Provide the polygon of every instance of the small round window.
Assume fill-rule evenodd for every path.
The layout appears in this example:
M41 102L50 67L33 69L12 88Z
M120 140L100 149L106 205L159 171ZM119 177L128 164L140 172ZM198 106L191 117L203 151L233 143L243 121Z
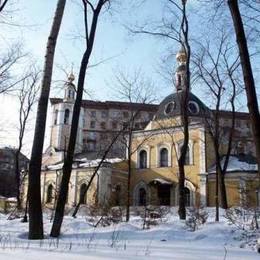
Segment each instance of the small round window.
M199 112L199 107L197 103L193 101L189 101L188 105L188 109L190 113L194 114L198 114Z
M165 110L164 111L166 115L172 112L173 112L173 111L175 108L175 102L171 102L169 103L165 106Z

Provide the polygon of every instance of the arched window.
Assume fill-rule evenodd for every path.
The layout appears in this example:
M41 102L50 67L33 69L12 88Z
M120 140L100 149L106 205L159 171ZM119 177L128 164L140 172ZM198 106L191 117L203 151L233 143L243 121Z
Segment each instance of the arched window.
M81 204L86 204L87 202L87 196L86 195L88 194L85 194L85 197L84 194L87 188L87 186L84 182L80 187L80 199L81 201L82 199Z
M144 188L140 188L139 191L139 196L138 205L141 206L145 206L146 204L146 190Z
M46 203L52 203L54 198L54 191L53 186L51 183L49 186L48 184L47 192Z
M191 196L190 191L186 186L184 189L185 203L186 206L191 206L191 198L190 200Z
M68 92L68 98L74 99L74 91L70 89Z
M57 125L58 119L58 111L56 108L54 116L54 125Z
M147 152L145 150L141 150L139 154L139 168L142 169L147 168Z
M69 122L70 110L68 109L65 110L64 119L64 124L68 124Z
M160 151L160 167L168 167L168 150L166 148L162 148Z

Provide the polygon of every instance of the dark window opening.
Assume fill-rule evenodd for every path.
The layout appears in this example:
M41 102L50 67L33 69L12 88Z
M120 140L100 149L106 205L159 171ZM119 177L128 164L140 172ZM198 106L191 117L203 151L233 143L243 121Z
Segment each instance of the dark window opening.
M184 188L185 200L185 205L187 206L191 206L190 195L190 190L186 187Z
M160 167L168 167L168 150L166 148L162 148L160 151Z
M159 184L158 187L158 193L159 205L163 205L168 206L170 205L170 192L171 186L169 185L165 185Z
M50 184L47 189L47 194L46 203L52 203L54 198L54 193L53 195L54 191L53 186L54 185Z
M84 182L80 187L80 196L81 204L86 204L87 202L87 194L84 195L84 193L85 193L87 189L87 186Z
M140 164L139 162L140 169L148 168L147 167L147 152L144 150L142 150L139 154L139 158Z
M140 188L139 193L139 198L138 205L141 206L145 206L146 204L146 190L144 188Z
M64 124L69 124L69 122L70 110L68 109L65 110L64 119Z

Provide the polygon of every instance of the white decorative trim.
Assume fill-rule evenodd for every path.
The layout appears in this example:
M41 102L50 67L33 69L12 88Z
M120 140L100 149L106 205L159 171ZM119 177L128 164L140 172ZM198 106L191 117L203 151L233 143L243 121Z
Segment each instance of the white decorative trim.
M200 203L202 206L206 206L207 202L207 186L206 184L208 172L207 174L206 169L206 155L205 136L205 128L200 128L199 148L199 152L200 158L199 162L200 166L200 175L199 173L200 181Z
M206 153L205 148L206 150L205 141L205 129L203 128L200 129L199 147L200 153L199 151L200 157L200 173L202 174L206 172Z

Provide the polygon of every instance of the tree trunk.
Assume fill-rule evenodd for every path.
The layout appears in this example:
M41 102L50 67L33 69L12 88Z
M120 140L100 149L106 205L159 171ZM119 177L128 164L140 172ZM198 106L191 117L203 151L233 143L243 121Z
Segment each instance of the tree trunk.
M127 196L126 213L126 222L128 222L130 218L130 194L131 178L131 170L132 172L131 163L131 141L132 143L131 133L129 134L128 147L128 171L127 188Z
M125 126L121 131L119 131L113 139L108 147L104 153L101 160L93 173L89 181L85 191L82 193L76 206L73 212L72 216L75 218L79 209L80 205L81 205L83 200L87 193L95 177L99 170L106 158L113 145L116 141L120 135L122 133L123 133L126 128Z
M28 190L29 212L29 239L43 239L43 222L42 217L41 194L41 186L40 182L41 176L41 169L42 155L45 133L46 119L48 102L52 75L54 55L55 51L56 44L64 11L66 0L58 0L56 10L47 44L42 84L40 96L38 104L36 123L33 143L30 163L29 166L29 181Z
M15 170L16 186L16 193L17 205L17 209L20 210L21 208L20 190L20 170L19 157L20 151L19 149L15 151Z
M247 40L245 34L244 28L237 0L228 0L228 3L231 14L236 35L237 45L238 45L241 64L243 73L245 88L247 96L247 104L249 111L254 140L256 147L256 152L258 163L258 189L260 189L260 122L260 118L254 79L250 59L250 57L247 44Z
M68 148L66 156L64 160L63 171L62 178L60 186L60 190L58 196L57 204L52 228L50 236L54 237L58 237L60 235L60 231L63 219L66 199L68 192L70 178L73 161L75 147L77 135L78 125L82 98L84 86L85 73L90 55L89 51L87 50L84 55L82 60L81 65L79 76L77 93L73 111L72 123L71 128Z
M179 208L178 210L179 218L184 220L186 219L185 196L185 176L184 165L179 166Z
M216 165L216 169L215 184L215 210L216 208L215 217L215 221L217 221L218 223L219 219L219 182L218 184L219 180L219 173L218 168Z
M226 191L225 180L225 176L223 172L221 170L219 173L219 184L221 196L221 206L223 209L227 209L228 207L227 198Z
M53 237L58 237L60 234L61 226L63 221L65 205L68 192L70 178L73 161L75 147L77 136L78 125L80 114L81 105L84 87L86 71L93 48L98 19L101 10L104 3L102 0L99 0L96 8L93 12L93 18L90 32L90 36L85 36L88 38L88 42L87 47L84 54L82 58L79 75L77 87L77 91L76 98L73 111L72 121L68 147L67 154L64 160L63 171L57 203L52 229L50 235Z
M6 5L8 1L9 0L4 0L2 4L1 3L0 1L0 12L2 12Z
M179 207L178 212L180 219L186 219L186 212L185 203L186 205L185 196L185 168L184 170L185 164L185 160L188 147L189 137L189 126L188 113L187 109L189 96L189 87L185 87L187 88L181 94L181 110L182 123L184 130L184 140L180 153L180 157L178 161L179 173ZM187 79L189 76L189 70L187 73Z

